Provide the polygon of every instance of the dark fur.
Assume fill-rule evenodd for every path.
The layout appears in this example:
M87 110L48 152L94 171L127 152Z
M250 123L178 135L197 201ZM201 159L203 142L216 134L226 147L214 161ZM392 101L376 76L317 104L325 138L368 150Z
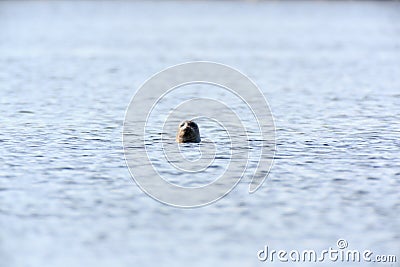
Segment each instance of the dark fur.
M176 138L177 143L197 143L201 142L200 134L198 125L193 121L191 121L185 120L187 121L183 121L179 126L178 131Z

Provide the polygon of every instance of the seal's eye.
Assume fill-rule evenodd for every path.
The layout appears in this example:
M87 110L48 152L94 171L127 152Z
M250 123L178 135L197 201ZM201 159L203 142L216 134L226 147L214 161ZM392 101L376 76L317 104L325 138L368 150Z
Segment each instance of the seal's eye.
M193 122L190 122L189 125L194 128L196 128L194 129L198 128L197 124Z
M183 127L185 124L183 121L179 126L179 127Z

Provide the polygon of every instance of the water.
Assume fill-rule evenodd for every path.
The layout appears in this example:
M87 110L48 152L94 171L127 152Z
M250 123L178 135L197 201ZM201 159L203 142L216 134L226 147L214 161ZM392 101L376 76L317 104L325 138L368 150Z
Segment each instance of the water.
M266 245L273 249L324 249L335 247L338 238L346 238L351 249L369 249L378 254L400 255L400 140L400 4L395 2L273 2L254 3L234 2L44 2L0 2L0 68L1 112L0 247L1 266L254 266L270 264L258 262L256 253ZM122 146L122 125L126 107L135 91L148 77L168 66L192 60L210 60L230 65L249 75L262 89L271 106L277 130L277 154L268 180L255 194L249 195L245 182L216 204L199 209L176 209L161 204L148 197L132 182L124 161Z

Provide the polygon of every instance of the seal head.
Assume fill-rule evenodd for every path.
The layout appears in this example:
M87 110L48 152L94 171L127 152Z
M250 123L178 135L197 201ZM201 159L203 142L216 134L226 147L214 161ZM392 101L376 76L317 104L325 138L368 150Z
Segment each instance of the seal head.
M188 120L184 121L179 125L178 132L176 136L176 142L181 143L197 143L201 142L201 140L198 125L193 121Z

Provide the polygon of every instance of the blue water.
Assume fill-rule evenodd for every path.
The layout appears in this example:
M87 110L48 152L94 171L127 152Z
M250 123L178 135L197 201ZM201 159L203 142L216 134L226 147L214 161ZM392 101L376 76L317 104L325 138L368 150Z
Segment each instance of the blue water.
M378 254L400 255L400 4L396 2L133 2L126 1L100 2L2 2L0 6L0 148L0 256L1 266L258 266L271 264L258 261L256 253L266 245L274 249L320 250L335 246L339 238L347 239L350 249L369 249ZM192 60L217 61L239 69L255 81L268 99L276 124L277 154L267 182L254 194L248 195L246 184L241 184L226 197L214 204L198 209L178 209L163 205L148 197L132 181L124 160L122 145L122 126L126 108L136 89L153 74L169 66ZM334 265L361 266L365 264L339 262ZM387 266L391 264L372 264L370 266Z

